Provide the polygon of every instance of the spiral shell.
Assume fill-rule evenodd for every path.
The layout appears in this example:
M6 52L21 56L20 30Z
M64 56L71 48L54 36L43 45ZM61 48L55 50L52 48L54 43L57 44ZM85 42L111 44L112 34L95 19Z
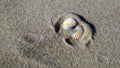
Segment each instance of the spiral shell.
M65 20L62 25L63 29L66 30L73 30L71 29L77 25L77 24L76 20L72 18L69 18L65 19Z
M72 37L74 40L78 40L82 37L83 31L83 30L82 26L78 25L77 25L74 30L76 30L71 32Z

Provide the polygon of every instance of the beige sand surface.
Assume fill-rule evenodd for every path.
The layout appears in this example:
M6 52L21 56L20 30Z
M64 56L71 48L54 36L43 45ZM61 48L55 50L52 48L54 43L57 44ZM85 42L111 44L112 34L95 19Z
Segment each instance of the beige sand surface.
M120 0L0 0L0 68L120 68ZM57 35L56 34L54 30L49 27L51 21L51 17L53 19L57 17L59 15L65 12L71 12L84 16L85 19L95 26L96 30L96 32L94 36L94 45L89 45L90 48L86 50L80 49L82 48L73 47L69 47L64 44L61 40L61 36Z

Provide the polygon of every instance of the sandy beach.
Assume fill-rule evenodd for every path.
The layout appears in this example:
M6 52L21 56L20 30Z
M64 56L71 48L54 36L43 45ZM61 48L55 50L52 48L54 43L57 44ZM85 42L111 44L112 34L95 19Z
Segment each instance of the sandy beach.
M0 68L120 68L120 0L0 0ZM88 22L94 26L94 36L93 34L94 40L94 45L92 44L89 45L89 48L85 49L79 48L76 46L66 46L64 42L62 40L62 35L57 35L54 30L51 26L51 19L54 19L53 20L63 13L67 13L69 12L74 13L83 16Z

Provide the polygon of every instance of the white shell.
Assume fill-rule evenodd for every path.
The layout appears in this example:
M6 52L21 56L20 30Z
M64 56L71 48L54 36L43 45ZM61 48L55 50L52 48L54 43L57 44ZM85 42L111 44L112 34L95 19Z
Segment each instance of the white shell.
M77 25L74 30L76 31L72 31L71 34L73 39L75 40L79 40L79 37L80 39L83 33L83 29L82 26L78 25Z
M72 30L72 27L76 26L77 23L75 19L71 18L67 18L67 20L66 18L62 25L63 29L68 30Z

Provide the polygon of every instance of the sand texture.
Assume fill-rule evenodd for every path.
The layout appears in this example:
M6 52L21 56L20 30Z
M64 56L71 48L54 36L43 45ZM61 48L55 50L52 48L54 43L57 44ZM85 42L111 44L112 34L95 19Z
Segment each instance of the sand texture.
M0 0L0 68L120 68L120 0ZM63 39L62 34L56 34L55 30L54 29L50 23L55 21L55 19L63 13L67 13L69 12L74 13L80 15L85 18L85 20L89 22L89 26L90 24L95 28L90 28L92 29L94 33L93 38L94 36L94 44L89 44L87 49L83 49L81 47L73 46L66 46L62 39Z

